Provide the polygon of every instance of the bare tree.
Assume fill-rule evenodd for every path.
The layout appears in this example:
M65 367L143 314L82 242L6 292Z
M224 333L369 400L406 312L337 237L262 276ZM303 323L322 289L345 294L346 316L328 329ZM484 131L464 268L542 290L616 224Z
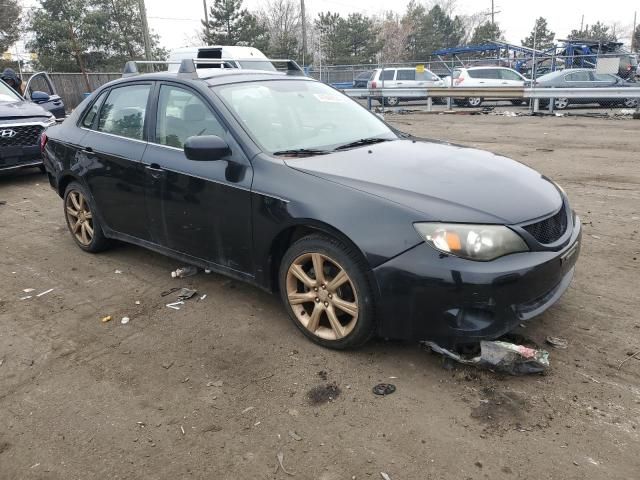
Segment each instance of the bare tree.
M392 11L388 11L384 15L380 22L379 34L382 47L380 54L380 62L387 63L399 62L406 59L407 51L407 41L410 32L406 25L398 14Z
M260 14L260 18L267 29L269 38L269 53L273 56L280 56L290 58L295 58L299 56L301 52L302 42L302 26L300 6L299 2L292 0L269 0Z

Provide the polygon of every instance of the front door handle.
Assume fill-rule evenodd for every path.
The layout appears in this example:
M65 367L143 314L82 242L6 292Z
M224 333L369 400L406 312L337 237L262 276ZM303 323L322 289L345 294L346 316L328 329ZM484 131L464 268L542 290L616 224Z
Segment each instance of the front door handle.
M86 147L81 150L85 153L89 153L92 154L93 152L93 151L92 147Z
M165 176L166 172L165 170L161 168L158 164L154 163L150 164L145 167L150 176L155 179L159 179Z

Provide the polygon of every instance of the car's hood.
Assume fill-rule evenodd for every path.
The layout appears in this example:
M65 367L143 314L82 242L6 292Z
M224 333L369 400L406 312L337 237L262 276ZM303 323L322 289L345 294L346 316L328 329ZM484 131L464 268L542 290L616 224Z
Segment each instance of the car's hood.
M426 141L398 140L319 156L286 159L288 167L384 198L421 212L424 220L477 223L498 223L515 224L538 218L557 211L562 204L562 198L554 185L535 171L513 160L484 151L446 144Z
M51 115L42 107L31 102L24 100L26 101L4 102L0 101L0 120L5 119L30 118L39 117L45 119L50 118Z

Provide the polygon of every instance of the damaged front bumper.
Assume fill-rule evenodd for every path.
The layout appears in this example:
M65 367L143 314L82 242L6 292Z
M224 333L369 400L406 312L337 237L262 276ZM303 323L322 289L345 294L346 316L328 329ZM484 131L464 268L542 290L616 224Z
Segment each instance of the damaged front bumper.
M580 220L576 217L571 237L566 246L558 251L535 251L513 254L488 262L476 262L452 256L443 255L424 243L417 246L373 270L380 290L379 308L379 335L383 337L410 340L431 340L445 346L450 346L497 338L512 330L522 322L539 315L555 303L567 289L573 277L580 248L581 234Z

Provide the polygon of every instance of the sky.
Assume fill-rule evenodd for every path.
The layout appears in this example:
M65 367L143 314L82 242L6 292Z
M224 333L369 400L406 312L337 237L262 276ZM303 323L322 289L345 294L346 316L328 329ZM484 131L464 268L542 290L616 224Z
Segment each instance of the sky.
M634 9L640 11L640 2L633 0L539 0L532 1L519 0L495 0L496 20L504 31L507 41L519 44L532 30L535 18L542 16L548 19L549 28L556 33L556 38L563 38L573 29L578 29L583 15L585 24L594 23L599 20L607 24L617 23L618 29L622 29L622 40L628 43L633 23ZM203 15L203 0L146 0L147 11L151 28L160 35L163 45L170 48L193 44L193 38L200 26L199 20ZM380 14L387 10L392 9L400 13L405 11L408 0L350 0L346 1L332 0L305 0L306 8L313 18L320 12L329 10L343 14L358 12L369 15ZM491 8L491 0L456 0L456 12L460 14L471 14L481 11L489 12ZM267 0L245 0L244 5L250 10L263 8ZM210 5L214 0L207 0ZM429 0L417 0L424 2Z
M547 18L550 29L556 33L556 38L563 38L573 29L578 29L583 15L585 24L590 24L599 20L607 24L617 24L618 34L622 41L629 44L634 18L634 9L640 11L640 3L636 0L495 0L496 20L505 33L505 37L508 42L519 44L532 30L535 19L540 16ZM201 28L200 20L203 16L203 0L145 0L150 28L159 35L161 44L168 49L199 44L197 36ZM346 1L332 0L305 0L306 10L311 17L328 10L345 15L354 12L370 15L380 14L391 9L403 13L409 0L350 0ZM456 14L472 14L482 11L489 12L491 8L491 0L456 0ZM251 10L263 9L268 0L244 0L244 6ZM22 0L23 5L28 6L38 5L37 0ZM416 0L427 4L429 0ZM209 5L213 4L213 0L206 0Z

